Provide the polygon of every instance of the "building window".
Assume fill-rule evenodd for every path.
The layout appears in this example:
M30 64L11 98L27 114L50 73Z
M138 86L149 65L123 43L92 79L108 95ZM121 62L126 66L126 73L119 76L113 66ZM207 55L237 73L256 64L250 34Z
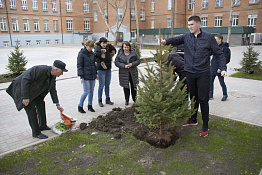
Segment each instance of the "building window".
M46 40L46 45L49 45L50 44L50 40Z
M27 0L21 0L21 6L22 10L27 10L28 9L27 6Z
M171 28L171 18L167 18L167 28Z
M249 0L249 4L254 4L259 3L259 0Z
M9 0L9 3L10 9L16 9L16 7L15 0Z
M94 15L94 20L96 23L97 19L97 12L95 10Z
M52 11L55 12L57 11L57 7L56 0L52 0Z
M133 7L131 10L131 20L135 20L135 9Z
M42 9L43 11L47 11L47 0L42 0Z
M39 23L39 19L34 19L34 30L36 31L40 31Z
M84 30L86 31L90 31L90 22L88 21L84 21Z
M73 21L71 20L66 20L67 27L67 31L72 31L73 29Z
M140 11L140 20L145 20L145 11L146 10L142 9Z
M3 0L0 0L0 8L4 8Z
M201 27L207 27L207 17L202 17L201 20Z
M42 40L36 40L36 44L39 45L40 45L40 41Z
M131 39L135 39L136 37L136 31L134 30L132 31L131 32Z
M223 7L223 0L216 0L216 7Z
M155 10L155 0L151 0L151 12L154 12Z
M18 20L19 19L13 18L12 19L12 27L13 31L19 31Z
M25 31L30 31L29 24L29 19L23 19L24 32Z
M0 21L1 31L7 31L6 18L0 18Z
M118 19L122 19L123 17L122 8L118 8Z
M38 10L38 7L37 0L32 0L32 9L34 10Z
M83 13L89 13L89 6L88 2L85 1L83 4Z
M209 8L208 7L208 0L204 0L201 2L203 2L202 4L202 8L205 9Z
M27 41L26 42L27 47L28 46L32 45L31 44L29 40Z
M154 29L154 21L156 20L152 19L151 20L151 29Z
M59 44L59 40L57 38L55 41L55 44Z
M145 2L145 0L140 0L141 2Z
M53 20L53 25L54 31L59 31L58 26L58 20Z
M195 0L189 0L188 5L188 9L191 10L195 7L194 6Z
M4 41L4 47L8 47L9 45L9 41Z
M49 31L49 20L48 19L44 19L44 31Z
M248 19L247 26L248 26L256 28L257 14L250 14L252 15L248 15Z
M65 1L66 5L66 12L72 12L72 5L71 0L67 0Z
M215 17L215 27L221 27L222 25L222 16L219 16Z
M232 15L232 26L238 26L239 16L237 15Z
M236 6L240 5L240 0L234 0L233 5Z
M168 0L168 10L171 10L171 0Z

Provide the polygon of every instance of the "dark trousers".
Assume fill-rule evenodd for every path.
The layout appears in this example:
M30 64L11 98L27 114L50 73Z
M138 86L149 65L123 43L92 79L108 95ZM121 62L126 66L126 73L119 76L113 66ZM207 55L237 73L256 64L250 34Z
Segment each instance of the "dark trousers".
M137 93L136 88L133 83L132 78L130 72L129 74L129 81L131 89L131 93L133 101L135 102L136 100ZM130 89L129 88L125 88L124 86L123 90L124 88L125 101L129 102L130 93Z
M211 77L210 88L209 96L212 97L213 97L214 89L214 81L217 75L219 80L219 81L222 88L223 94L223 95L227 95L227 89L226 85L224 81L224 77L220 75L222 74L220 73L211 73Z
M41 133L40 128L42 128L46 126L46 116L45 105L44 98L43 98L39 96L38 97L33 100L34 101L29 102L28 106L24 107L25 110L27 114L30 126L31 126L32 132L32 136L35 137Z
M197 109L199 108L199 103L201 109L203 124L203 128L207 129L208 128L209 114L209 100L210 80L210 71L202 73L197 73L195 74L187 72L186 75L187 79L188 89L190 94L190 98L191 100L194 96L196 102L194 108ZM196 123L197 119L197 110L196 113L191 116L191 120L195 121Z

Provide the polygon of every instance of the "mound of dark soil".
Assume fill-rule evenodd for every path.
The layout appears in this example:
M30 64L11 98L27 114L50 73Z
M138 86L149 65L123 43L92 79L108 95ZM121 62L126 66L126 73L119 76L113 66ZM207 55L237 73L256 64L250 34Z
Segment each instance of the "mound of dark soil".
M178 128L174 126L170 127L166 127L163 131L163 133L161 137L159 134L159 130L146 127L145 125L138 123L136 117L135 119L134 113L138 113L137 112L135 108L135 105L132 106L123 110L120 108L114 108L104 116L102 115L99 116L90 123L90 127L101 131L108 132L114 135L114 138L119 139L125 135L132 135L137 138L137 139L142 140L147 142L153 146L161 148L166 148L170 146L175 144L177 139L179 138L181 134L178 130Z

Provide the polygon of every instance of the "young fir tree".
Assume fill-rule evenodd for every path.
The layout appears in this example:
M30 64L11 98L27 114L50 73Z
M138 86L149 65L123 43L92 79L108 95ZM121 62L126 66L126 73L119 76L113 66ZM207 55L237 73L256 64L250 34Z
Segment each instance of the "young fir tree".
M8 62L7 69L13 73L14 74L19 75L24 71L26 70L25 65L26 65L28 61L27 61L25 56L23 55L23 51L20 52L19 48L20 48L17 41L16 47L15 45L15 50L10 52L10 54L12 55L8 56Z
M242 66L242 68L246 73L251 74L255 72L256 71L260 70L261 64L262 62L258 60L258 56L261 54L258 52L253 50L253 47L249 45L250 46L246 48L249 49L245 52L243 52L244 59L243 57L240 63Z
M173 73L174 67L170 66L167 66L168 60L168 49L163 52L161 45L158 50L156 55L153 54L157 63L157 66L150 66L146 61L147 69L146 67L147 74L143 75L139 69L140 75L141 75L140 80L142 82L143 86L138 85L137 88L138 93L136 102L138 114L135 114L138 122L142 123L151 128L158 128L160 138L164 138L162 137L164 127L170 125L175 124L178 118L187 118L191 116L195 111L193 107L194 105L194 101L188 101L188 95L186 91L186 86L181 90L183 82L174 81L175 77Z

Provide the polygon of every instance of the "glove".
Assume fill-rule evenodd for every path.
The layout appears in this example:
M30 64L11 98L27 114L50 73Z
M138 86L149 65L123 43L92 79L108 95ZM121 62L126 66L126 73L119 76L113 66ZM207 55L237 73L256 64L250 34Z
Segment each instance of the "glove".
M101 58L105 59L105 57L106 49L101 49Z
M101 67L102 65L103 69L107 69L107 65L106 67L105 62L101 62Z

